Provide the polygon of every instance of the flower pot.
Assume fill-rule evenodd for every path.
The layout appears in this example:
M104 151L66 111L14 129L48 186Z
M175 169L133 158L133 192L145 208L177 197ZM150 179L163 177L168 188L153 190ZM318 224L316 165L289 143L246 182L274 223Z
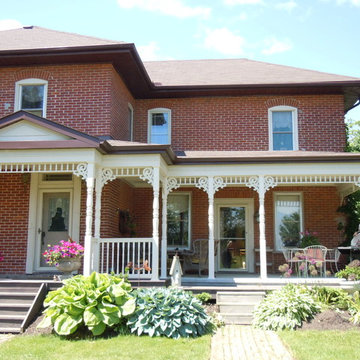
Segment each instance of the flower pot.
M81 266L81 262L79 258L69 258L65 259L60 259L57 265L56 264L57 269L63 273L63 278L67 278L70 277L72 272L78 270Z

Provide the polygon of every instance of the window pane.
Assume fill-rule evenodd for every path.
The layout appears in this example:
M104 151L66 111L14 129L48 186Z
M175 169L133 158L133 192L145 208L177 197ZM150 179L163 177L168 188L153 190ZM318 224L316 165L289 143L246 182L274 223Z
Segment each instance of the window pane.
M292 134L274 133L273 136L273 150L293 150L293 136Z
M154 113L150 116L152 116L151 129L151 143L166 144L170 143L169 142L168 138L169 130L169 114L167 113Z
M43 109L44 89L44 85L24 85L23 84L22 89L21 108L25 110L28 109Z
M279 249L283 248L285 246L296 246L300 239L300 234L299 234L301 230L300 217L301 206L300 195L277 195L275 205L275 211L276 241L276 248Z
M272 111L273 131L276 132L292 132L292 112L288 111L284 111L278 112L274 111L273 113Z
M183 195L169 195L168 198L167 219L168 227L167 233L168 241L168 246L173 247L188 247L189 241L189 197L188 193Z

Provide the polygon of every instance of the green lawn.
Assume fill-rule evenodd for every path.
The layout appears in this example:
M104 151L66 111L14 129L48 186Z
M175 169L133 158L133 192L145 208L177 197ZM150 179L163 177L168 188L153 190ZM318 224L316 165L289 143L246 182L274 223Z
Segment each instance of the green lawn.
M57 336L53 335L37 335L35 336L17 336L10 340L0 345L0 359L23 360L83 360L103 360L113 360L117 359L126 360L162 360L185 359L208 360L210 356L210 346L211 336L209 335L194 339L184 339L176 340L165 338L151 338L146 336L140 337L130 335L126 336L122 336L106 339L84 340L64 340Z
M360 330L344 331L320 331L311 330L307 331L285 331L277 332L283 341L291 350L296 360L360 360Z

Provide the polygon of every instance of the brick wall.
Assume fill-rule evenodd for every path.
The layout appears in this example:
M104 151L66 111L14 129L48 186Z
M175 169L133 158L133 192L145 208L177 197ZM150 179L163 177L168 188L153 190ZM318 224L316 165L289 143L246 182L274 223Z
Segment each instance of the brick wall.
M129 233L120 233L119 228L119 211L128 211L133 217L133 199L134 189L127 184L119 179L112 181L104 186L102 196L101 232L101 237L107 238L118 237L129 237Z
M25 273L26 263L27 241L29 206L29 184L27 175L23 176L18 174L0 174L0 197L1 201L0 212L0 251L5 258L0 264L0 274L10 273L15 274L20 274Z
M120 77L114 69L112 69L112 81L111 104L111 134L115 139L128 140L130 141L130 132L131 132L129 120L129 113L128 108L130 103L134 110L135 105L134 100L131 94L126 87Z
M268 130L268 109L273 106L284 105L298 107L299 149L310 151L344 151L345 143L345 133L343 103L343 95L325 95L319 96L276 97L263 96L243 97L223 97L145 100L136 100L135 141L147 142L147 110L159 107L172 109L172 124L171 129L173 150L251 150L256 151L269 149Z
M0 68L0 81L2 85L0 89L0 118L14 112L15 82L27 78L40 78L48 81L47 118L80 131L96 136L111 136L116 139L129 140L128 103L132 104L134 109L134 140L147 143L147 110L158 107L169 108L172 112L172 143L174 150L268 150L268 108L279 105L290 105L298 108L299 139L299 148L312 151L343 151L345 144L345 130L343 118L343 95L284 96L280 97L260 96L228 97L211 97L197 98L134 100L118 74L110 64L85 64L77 65L40 66L31 68ZM11 104L6 110L5 104Z
M29 78L39 78L48 81L47 113L46 118L85 133L95 136L111 136L116 139L126 140L127 112L128 102L133 102L132 97L111 64L85 64L83 65L68 65L42 66L31 68L0 68L0 100L0 118L14 112L15 85L17 81ZM6 103L10 105L8 109L4 108Z

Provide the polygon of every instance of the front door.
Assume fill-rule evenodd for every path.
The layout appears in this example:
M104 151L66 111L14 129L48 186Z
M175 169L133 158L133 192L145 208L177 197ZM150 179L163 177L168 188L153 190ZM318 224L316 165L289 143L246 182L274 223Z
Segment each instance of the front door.
M71 206L71 191L58 191L54 192L50 191L43 191L40 195L42 198L40 202L41 206L40 215L41 213L41 219L39 219L37 255L38 257L37 265L37 270L44 270L48 267L42 254L48 247L48 245L53 245L58 244L60 240L67 240L70 232L71 223L70 222L71 216L70 212Z
M238 202L238 203L228 201L230 202L222 204L220 202L217 206L217 239L218 243L217 248L217 267L218 271L253 271L253 225L252 218L250 215L250 204Z

